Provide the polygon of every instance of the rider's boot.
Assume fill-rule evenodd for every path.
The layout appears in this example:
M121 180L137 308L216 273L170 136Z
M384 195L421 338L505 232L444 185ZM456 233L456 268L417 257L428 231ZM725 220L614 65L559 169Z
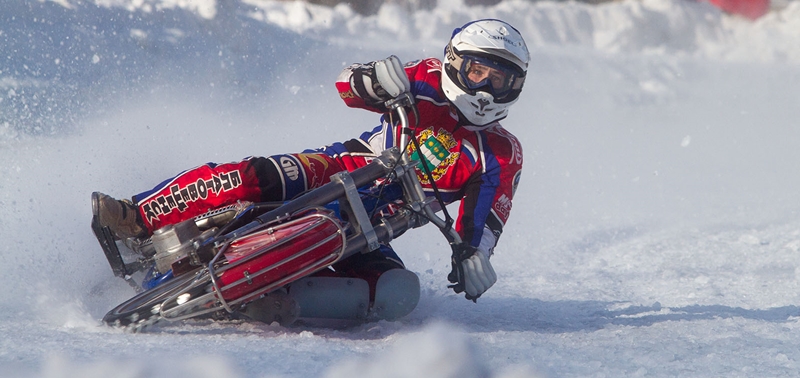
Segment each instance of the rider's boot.
M105 194L98 192L92 192L92 206L93 216L101 227L108 227L117 238L122 239L126 239L132 237L142 237L147 235L147 231L141 218L138 208L129 201L125 200L117 200Z

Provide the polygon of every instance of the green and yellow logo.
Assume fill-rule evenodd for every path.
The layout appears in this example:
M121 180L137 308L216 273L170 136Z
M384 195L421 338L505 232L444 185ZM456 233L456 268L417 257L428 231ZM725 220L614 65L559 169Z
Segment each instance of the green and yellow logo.
M440 130L438 134L435 134L432 127L422 131L419 135L420 148L418 152L414 146L410 146L411 150L411 159L420 161L417 169L417 173L421 183L426 184L430 183L422 167L422 163L431 171L434 181L438 181L456 161L461 153L449 151L458 144L452 134L444 130Z

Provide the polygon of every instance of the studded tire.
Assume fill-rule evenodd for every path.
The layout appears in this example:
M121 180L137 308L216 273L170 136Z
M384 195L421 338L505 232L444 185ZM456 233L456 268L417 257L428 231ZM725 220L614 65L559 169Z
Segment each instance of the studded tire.
M199 269L193 272L189 272L166 282L154 288L141 293L124 302L108 312L103 319L104 324L114 327L123 328L132 332L138 332L149 326L154 324L161 320L160 310L162 303L171 297L185 291L191 286L201 269ZM195 290L203 290L203 287L193 289Z

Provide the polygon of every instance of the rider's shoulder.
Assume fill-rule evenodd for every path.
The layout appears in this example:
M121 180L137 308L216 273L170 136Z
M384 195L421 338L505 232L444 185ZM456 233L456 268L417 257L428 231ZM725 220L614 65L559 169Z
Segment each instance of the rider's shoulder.
M406 68L417 69L423 70L427 72L436 71L441 71L442 67L442 63L439 59L432 57L420 59L406 62L405 65Z
M511 143L519 144L519 141L517 137L505 128L497 121L496 121L487 125L479 127L473 126L468 126L465 128L474 130L485 134L495 139L506 140Z
M522 148L521 143L517 137L498 123L499 122L495 122L482 131L487 135L487 141L493 148L496 153L507 154L515 160L519 160L521 164Z

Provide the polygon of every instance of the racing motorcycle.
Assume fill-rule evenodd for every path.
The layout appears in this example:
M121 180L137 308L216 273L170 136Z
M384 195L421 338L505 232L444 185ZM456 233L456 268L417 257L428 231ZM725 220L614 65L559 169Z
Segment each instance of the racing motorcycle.
M92 221L93 230L115 275L124 279L137 289L138 294L109 311L103 319L103 323L136 332L156 323L245 312L249 304L276 293L348 257L375 250L411 229L431 223L438 227L451 246L453 271L447 276L457 294L464 289L461 262L471 251L452 227L453 223L434 186L434 196L426 196L417 175L417 165L430 177L430 170L406 151L420 150L409 123L407 108L417 113L413 98L408 92L386 102L390 116L397 116L402 129L399 147L386 150L367 165L351 172L343 171L330 177L330 182L290 201L257 203L241 202L210 211L197 217L156 230L149 238L117 240L107 227L100 227L95 216ZM381 306L376 302L370 310L361 305L359 317L367 319L370 311L380 311Z

